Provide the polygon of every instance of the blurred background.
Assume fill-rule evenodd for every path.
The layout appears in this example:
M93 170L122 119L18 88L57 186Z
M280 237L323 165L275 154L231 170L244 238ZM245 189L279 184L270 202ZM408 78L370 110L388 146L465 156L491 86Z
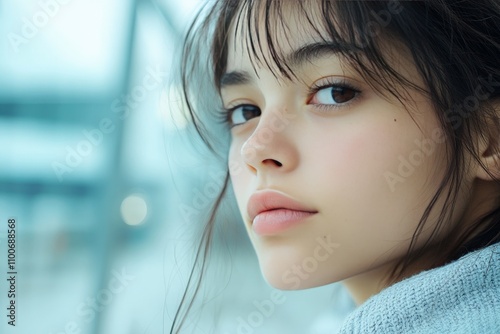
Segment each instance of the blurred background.
M203 0L40 0L4 1L0 2L0 203L0 310L0 333L47 334L97 334L168 333L179 301L183 293L213 193L206 189L209 184L221 185L221 165L211 162L203 147L192 135L192 129L172 97L172 78L183 34ZM215 241L211 271L206 278L201 301L194 308L194 317L186 326L187 333L329 333L352 306L344 291L336 285L302 291L282 293L280 303L267 310L258 307L277 293L263 281L231 196L224 205L224 236ZM16 327L7 324L7 221L16 218Z

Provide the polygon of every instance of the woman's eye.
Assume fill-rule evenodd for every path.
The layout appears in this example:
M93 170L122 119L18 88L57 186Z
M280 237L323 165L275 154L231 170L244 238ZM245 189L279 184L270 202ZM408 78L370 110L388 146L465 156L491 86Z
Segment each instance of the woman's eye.
M251 105L240 105L230 109L229 108L227 117L229 122L231 126L239 125L244 123L253 118L258 117L262 114L258 107Z
M336 105L346 103L355 98L359 91L351 88L339 86L329 86L317 90L309 102L309 104L326 105Z

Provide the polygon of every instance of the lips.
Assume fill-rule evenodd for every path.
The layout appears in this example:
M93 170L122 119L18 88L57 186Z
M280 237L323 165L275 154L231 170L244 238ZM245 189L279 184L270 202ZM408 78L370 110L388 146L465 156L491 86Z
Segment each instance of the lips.
M318 212L318 211L294 200L279 192L270 190L261 191L255 192L249 199L247 207L247 211L250 219L253 222L258 215L268 211L279 210L287 210L298 213L306 213L313 214Z

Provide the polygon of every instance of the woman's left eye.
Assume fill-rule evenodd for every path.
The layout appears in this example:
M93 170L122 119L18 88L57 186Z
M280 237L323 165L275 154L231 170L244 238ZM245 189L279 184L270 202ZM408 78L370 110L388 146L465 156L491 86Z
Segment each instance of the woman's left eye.
M312 97L309 101L309 104L316 105L337 105L346 103L355 98L359 92L358 90L352 88L336 85L338 86L329 86L322 88L316 89L316 91Z

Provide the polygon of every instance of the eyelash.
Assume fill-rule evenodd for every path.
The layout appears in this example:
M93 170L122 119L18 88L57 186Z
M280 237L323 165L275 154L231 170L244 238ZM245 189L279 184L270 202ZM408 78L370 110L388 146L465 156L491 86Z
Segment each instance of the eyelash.
M350 104L359 97L361 90L356 87L350 83L343 79L326 78L318 83L316 83L308 89L308 104L317 93L321 90L326 88L337 87L352 90L356 95L350 100L346 102L339 105L334 105L316 104L312 106L320 111L329 111L332 109L337 109L344 108Z
M320 83L316 83L308 89L307 97L307 102L308 104L315 95L321 90L327 88L336 87L348 89L354 91L355 95L352 99L340 105L316 104L312 106L321 112L324 111L329 111L333 108L335 109L344 108L350 104L354 100L358 98L358 96L361 92L360 90L345 80L341 79L326 78ZM233 111L240 107L251 104L246 103L242 103L228 108L222 108L219 110L218 123L229 125L230 128L236 126L231 124L230 117Z
M259 109L258 107L253 105L249 103L243 103L227 108L221 107L218 111L217 121L219 124L223 124L229 126L230 129L239 124L231 124L230 118L232 114L233 111L241 107L248 106L255 107Z

